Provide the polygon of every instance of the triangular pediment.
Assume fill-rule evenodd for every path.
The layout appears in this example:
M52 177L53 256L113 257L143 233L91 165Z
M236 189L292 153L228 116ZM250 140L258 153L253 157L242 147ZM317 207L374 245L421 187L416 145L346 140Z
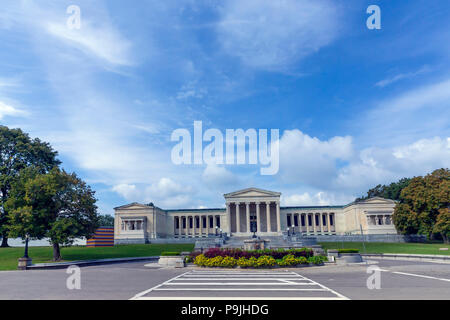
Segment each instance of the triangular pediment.
M230 198L249 197L279 197L282 193L270 191L257 188L248 188L246 189L240 190L233 192L225 194L224 195L225 198Z
M391 199L387 199L380 197L373 197L358 203L369 204L393 204L397 203L395 201Z
M132 203L125 205L114 208L115 209L136 209L149 208L149 206L144 204L140 204L140 203L135 202L133 203Z

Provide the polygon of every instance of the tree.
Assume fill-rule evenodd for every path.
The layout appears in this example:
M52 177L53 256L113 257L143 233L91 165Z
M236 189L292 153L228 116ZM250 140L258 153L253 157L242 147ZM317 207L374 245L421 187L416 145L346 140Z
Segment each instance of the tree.
M100 215L99 218L99 224L100 226L109 227L113 227L114 225L114 217L110 215Z
M0 235L2 239L1 247L8 247L8 213L4 206L8 199L12 184L18 176L20 171L28 167L33 166L39 173L45 173L61 163L57 158L57 152L53 150L49 144L38 139L39 138L32 139L20 129L10 129L5 126L0 126L0 218Z
M99 224L99 219L95 202L94 191L73 173L69 174L62 170L55 168L45 174L37 173L37 170L31 168L22 172L13 184L10 196L5 205L8 211L8 217L10 221L9 235L13 237L23 237L27 235L31 238L37 239L48 238L53 246L53 261L61 260L60 245L71 245L75 239L81 237L89 238L94 234Z
M360 201L368 199L376 196L388 199L399 200L401 191L407 186L411 180L410 178L401 178L398 182L394 182L388 185L382 185L380 184L373 188L368 191L366 196L361 197L356 199L356 201Z
M450 231L449 215L450 199L450 171L447 169L439 169L424 177L415 177L409 182L408 186L403 189L400 196L400 203L395 206L393 217L394 223L398 231L404 234L426 234L431 240L435 234L439 233L443 238L447 242Z

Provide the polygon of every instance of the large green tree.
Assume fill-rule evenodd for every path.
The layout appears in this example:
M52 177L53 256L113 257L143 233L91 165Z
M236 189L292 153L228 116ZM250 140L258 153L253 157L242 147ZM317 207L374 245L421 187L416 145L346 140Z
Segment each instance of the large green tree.
M97 211L96 200L94 196L95 192L73 173L69 174L58 168L53 168L49 173L43 174L38 173L36 169L30 168L22 171L17 180L13 183L9 198L5 204L10 222L9 235L13 237L23 237L28 236L33 239L48 238L53 246L53 260L58 262L61 258L60 245L71 245L75 239L81 237L89 238L99 226L99 217Z
M366 196L361 197L356 199L356 201L360 201L368 199L376 196L388 199L396 200L400 200L400 195L402 190L408 185L411 180L410 178L401 178L398 182L394 182L388 185L382 185L380 184L373 188L369 189Z
M404 234L422 234L427 235L431 240L436 233L440 233L442 237L447 243L450 233L450 218L449 214L450 200L450 171L447 169L439 169L424 177L416 177L412 178L408 185L401 191L400 202L396 205L393 216L393 220L398 231Z
M5 126L0 126L0 218L0 235L2 239L1 247L8 247L8 213L4 206L8 199L12 184L17 178L21 170L26 168L32 166L40 173L46 173L54 167L61 163L57 158L57 152L53 150L49 144L37 138L31 139L28 134L19 129L10 129Z
M99 218L99 224L100 226L109 227L113 227L114 225L114 217L110 215L100 215Z

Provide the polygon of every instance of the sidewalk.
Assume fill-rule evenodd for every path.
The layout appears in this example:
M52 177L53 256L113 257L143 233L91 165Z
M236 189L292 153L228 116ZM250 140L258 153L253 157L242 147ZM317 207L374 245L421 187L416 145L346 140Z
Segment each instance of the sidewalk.
M150 256L146 257L140 257L120 258L100 259L90 260L70 261L66 262L44 263L34 264L27 267L27 270L34 270L57 269L61 269L66 268L72 265L77 265L75 266L82 267L96 265L109 264L129 262L146 261L150 261L159 259L159 256Z

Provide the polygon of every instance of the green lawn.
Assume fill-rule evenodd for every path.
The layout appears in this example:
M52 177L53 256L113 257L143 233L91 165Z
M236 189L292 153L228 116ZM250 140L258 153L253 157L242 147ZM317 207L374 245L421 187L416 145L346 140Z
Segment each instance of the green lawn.
M321 242L320 245L322 245L324 249L331 249L350 248L359 249L361 253L391 253L414 254L421 254L450 255L450 249L450 245L435 243L365 243L365 250L362 242ZM445 251L440 251L439 248L448 248L449 250Z
M83 246L65 247L61 249L61 254L64 261L116 258L132 257L153 256L159 255L163 251L173 251L177 252L188 251L193 251L194 244L138 244L136 245L117 245L113 247L95 248L88 248ZM17 270L17 259L24 255L24 248L14 247L10 248L0 248L0 270ZM29 247L29 256L33 259L33 263L51 262L52 258L52 247Z

